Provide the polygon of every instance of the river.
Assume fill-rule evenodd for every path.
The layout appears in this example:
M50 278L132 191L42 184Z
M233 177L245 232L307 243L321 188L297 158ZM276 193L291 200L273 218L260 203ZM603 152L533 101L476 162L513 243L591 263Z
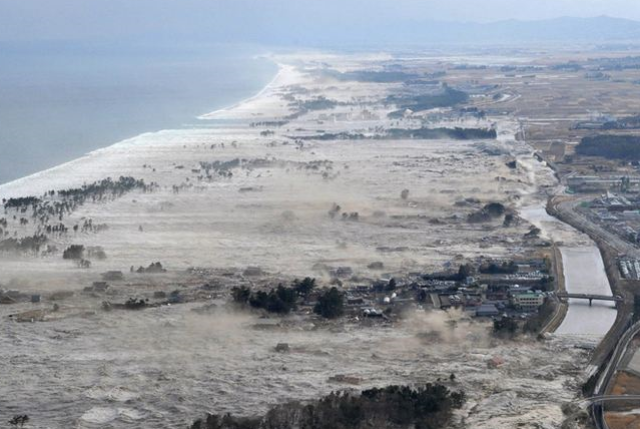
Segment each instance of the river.
M583 234L566 224L547 214L543 207L535 206L524 208L521 212L521 216L539 227L545 236L557 243L564 243L559 247L562 257L565 285L568 293L585 293L612 296L612 291L606 273L602 257L596 245ZM570 299L568 311L562 324L555 332L559 335L582 336L594 339L600 339L607 333L615 321L617 312L613 303L594 301L591 307L586 300Z
M560 249L562 255L566 288L569 293L582 293L604 295L613 295L605 270L602 257L597 246L590 247L564 247ZM584 335L603 337L607 333L615 321L616 317L615 305L611 302L603 302L593 301L591 307L587 300L569 299L569 310L562 324L555 333L559 334Z

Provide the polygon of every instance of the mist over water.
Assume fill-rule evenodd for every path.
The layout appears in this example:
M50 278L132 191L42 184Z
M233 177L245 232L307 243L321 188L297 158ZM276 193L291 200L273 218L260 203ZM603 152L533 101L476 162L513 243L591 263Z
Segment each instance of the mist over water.
M257 56L266 52L258 47L222 45L186 50L113 46L83 46L50 43L46 44L2 44L0 51L0 163L0 183L4 183L78 157L88 152L145 132L193 126L198 123L197 116L230 105L255 94L271 80L277 70L276 64Z

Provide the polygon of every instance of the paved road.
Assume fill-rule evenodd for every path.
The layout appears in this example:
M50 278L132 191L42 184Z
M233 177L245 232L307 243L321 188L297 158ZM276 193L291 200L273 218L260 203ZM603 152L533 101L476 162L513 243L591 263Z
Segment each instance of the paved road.
M594 396L602 396L606 394L630 342L640 331L640 322L627 329L632 314L627 302L620 309L616 323L602 342L594 356L595 361L599 361L595 356L598 355L604 359L608 355L608 351L613 350L612 354L600 376L594 390ZM578 206L593 199L593 195L569 200L557 200L552 202L552 207L563 221L584 232L597 242L606 243L607 247L612 249L613 256L625 255L636 258L640 258L640 249L582 215L578 210ZM605 408L603 403L594 403L590 408L591 417L597 429L609 429L605 417ZM624 296L627 300L631 299L632 294L619 285L616 292ZM617 279L609 279L613 282Z
M633 257L640 258L640 249L627 241L623 239L599 225L594 223L578 212L577 208L581 204L592 200L594 196L589 196L560 202L554 205L558 212L567 219L571 225L585 232L592 237L596 236L607 243L618 251L620 255L625 254Z
M628 328L620 339L607 366L601 375L594 390L594 397L605 397L606 392L609 390L609 386L627 350L630 343L636 335L640 334L640 321ZM594 402L591 408L591 414L597 429L609 429L605 417L604 403Z

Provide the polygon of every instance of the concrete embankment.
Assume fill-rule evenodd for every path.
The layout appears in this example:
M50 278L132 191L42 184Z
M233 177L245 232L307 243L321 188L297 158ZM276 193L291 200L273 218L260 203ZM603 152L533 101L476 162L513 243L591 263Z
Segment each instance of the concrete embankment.
M577 294L612 295L611 288L605 270L602 258L597 246L573 248L564 247L560 249L562 255L564 279L567 292ZM577 335L601 338L605 336L613 324L616 318L615 304L608 302L601 302L595 301L590 305L588 301L571 298L569 302L569 308L563 322L556 331L556 334Z
M593 241L573 228L571 223L566 222L560 217L552 217L553 211L542 207L532 207L522 210L521 215L542 230L544 236L560 245L554 250L556 274L558 279L558 290L570 293L586 293L598 295L612 295L611 287L609 282L603 257ZM589 301L570 299L568 305L560 306L545 329L546 332L554 332L561 335L574 336L579 340L583 339L589 342L599 342L607 333L616 319L615 305L608 303L595 302L590 306Z
M579 231L589 236L595 243L600 253L605 273L612 293L623 297L625 301L618 306L615 320L603 339L598 345L592 356L592 363L596 366L601 366L605 362L627 327L632 316L633 304L633 295L626 286L626 282L621 278L616 264L617 258L620 252L606 241L603 232L597 226L592 225L573 211L573 204L565 197L555 197L550 200L547 206L548 213Z

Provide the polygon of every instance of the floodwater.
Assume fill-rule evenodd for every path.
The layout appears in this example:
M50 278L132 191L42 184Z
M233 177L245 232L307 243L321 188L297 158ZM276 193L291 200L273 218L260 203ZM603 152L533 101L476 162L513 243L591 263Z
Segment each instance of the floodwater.
M431 382L456 374L452 389L465 391L469 399L464 409L456 412L452 428L494 429L520 427L560 427L565 417L561 405L576 400L588 354L561 337L539 342L529 338L502 342L490 336L490 324L464 322L465 316L441 312L428 313L396 326L363 326L356 320L314 330L306 321L296 319L289 329L255 329L252 325L265 322L245 314L218 312L202 316L191 311L197 304L174 305L135 311L101 311L100 299L123 302L127 297L153 293L144 284L114 285L116 297L92 299L81 294L61 303L54 319L39 323L18 323L7 315L52 303L0 306L0 373L12 375L0 378L0 422L16 414L29 414L32 427L70 428L184 427L207 412L257 415L269 406L290 400L316 398L337 389ZM498 257L518 251L520 244L495 241L493 247L473 246L488 236L483 227L454 224L432 225L423 213L443 218L463 210L453 203L469 194L487 201L499 201L524 187L518 171L508 172L503 158L483 156L472 142L433 141L427 146L417 141L384 145L379 141L306 143L303 149L259 135L260 130L241 126L234 129L183 130L146 135L94 153L80 160L1 187L4 192L28 195L123 173L159 182L165 189L152 194L127 196L108 205L88 204L73 216L85 216L110 225L109 231L83 238L83 243L104 246L109 257L104 265L95 264L84 275L162 260L169 269L253 263L277 271L308 272L317 261L360 269L381 258L378 248L393 242L392 255L383 254L386 269L408 269L451 260L453 255ZM261 160L268 154L269 167L239 170L232 178L204 181L192 190L187 184L196 183L200 161L242 159ZM54 268L67 272L73 268L58 258L5 263L2 274L23 291L30 291L30 283L12 280L8 268L34 276L29 267ZM271 114L286 108L274 86L268 96L254 102L261 110L241 109L251 118L269 104ZM361 215L360 222L334 222L325 214L334 201ZM362 379L358 386L334 384L327 379L340 373ZM333 161L331 171L293 168L321 160ZM354 91L336 87L328 98L353 97ZM311 129L319 118L314 116L292 123ZM407 183L412 183L409 203L398 197ZM275 353L276 343L290 343L291 353ZM513 237L522 237L527 230L522 226L512 228ZM379 209L399 218L373 216ZM496 175L513 177L511 181L496 182ZM372 95L370 84L355 89ZM172 187L185 184L185 192L174 193ZM367 127L366 120L344 126ZM495 357L503 365L488 369Z
M469 399L467 407L459 412L454 428L507 428L537 424L557 428L564 418L560 405L575 399L580 362L586 358L586 353L562 342L500 342L489 337L487 327L458 321L454 327L445 321L446 315L420 316L395 327L361 326L357 323L310 330L309 322L297 321L288 329L256 329L254 325L266 322L250 315L221 312L201 316L191 311L197 304L176 305L137 311L100 311L99 302L75 300L62 304L60 319L38 323L18 323L6 318L9 306L0 307L3 323L0 328L0 373L12 375L0 379L0 420L5 421L15 414L29 414L31 428L126 428L143 427L166 428L184 427L207 412L252 415L262 413L270 406L292 400L316 398L338 389L432 382L438 378L446 380L453 372L457 380L449 387L455 390L464 389ZM339 374L361 378L358 386L332 383L328 378ZM487 360L499 355L505 362L500 368L487 369ZM420 340L417 334L438 332L443 340ZM290 353L276 353L273 347L283 341L291 346ZM81 314L91 308L95 314Z

